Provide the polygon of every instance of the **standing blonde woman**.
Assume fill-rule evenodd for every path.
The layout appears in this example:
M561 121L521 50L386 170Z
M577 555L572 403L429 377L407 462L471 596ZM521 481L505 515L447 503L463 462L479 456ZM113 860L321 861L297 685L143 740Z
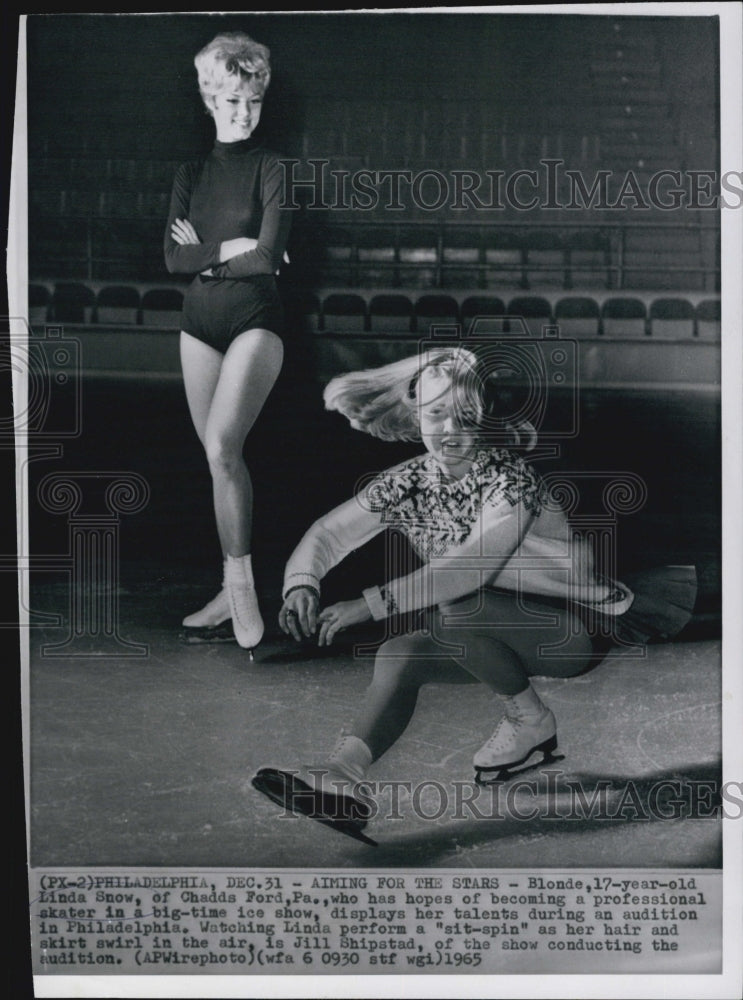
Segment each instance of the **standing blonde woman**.
M195 56L200 94L215 125L216 140L212 150L201 162L181 164L175 176L165 237L165 258L168 271L194 276L184 298L180 340L181 361L189 409L211 471L216 522L224 563L222 590L203 609L184 618L186 637L206 640L234 635L240 645L251 650L262 638L264 626L256 595L251 562L253 488L243 457L243 445L279 374L283 359L283 313L275 278L284 257L292 214L282 207L283 173L279 158L254 137L270 75L269 50L240 31L218 35Z

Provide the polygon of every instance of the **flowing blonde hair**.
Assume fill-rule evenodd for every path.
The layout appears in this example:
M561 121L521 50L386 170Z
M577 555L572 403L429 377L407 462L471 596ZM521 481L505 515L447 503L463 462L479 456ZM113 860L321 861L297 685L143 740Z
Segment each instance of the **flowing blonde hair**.
M386 441L421 441L418 412L417 385L423 370L449 377L456 406L465 424L478 427L485 437L488 430L494 430L498 418L493 416L492 383L498 374L484 371L476 355L464 347L427 350L381 367L348 373L334 378L326 387L323 397L326 409L337 411L348 419L352 427ZM528 420L514 424L506 421L500 424L502 443L531 450L536 442L536 432Z

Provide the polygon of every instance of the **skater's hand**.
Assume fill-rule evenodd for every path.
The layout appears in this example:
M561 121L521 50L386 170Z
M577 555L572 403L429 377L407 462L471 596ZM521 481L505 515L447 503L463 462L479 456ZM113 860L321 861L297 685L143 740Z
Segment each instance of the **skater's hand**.
M174 241L180 245L196 245L202 243L189 220L185 219L175 219L171 227L171 234Z
M368 620L372 617L368 606L363 597L356 600L340 602L326 608L319 614L317 619L320 624L320 630L318 640L318 645L330 645L336 633L352 625L361 623Z
M279 613L279 624L282 630L288 635L292 635L296 641L301 641L303 635L308 638L317 631L317 610L319 606L319 600L317 594L309 588L302 586L292 590L287 596Z
M223 263L235 257L249 252L256 249L258 245L258 239L247 237L238 237L230 240L224 241L220 244L220 262ZM288 264L289 260L288 254L284 251L282 260Z

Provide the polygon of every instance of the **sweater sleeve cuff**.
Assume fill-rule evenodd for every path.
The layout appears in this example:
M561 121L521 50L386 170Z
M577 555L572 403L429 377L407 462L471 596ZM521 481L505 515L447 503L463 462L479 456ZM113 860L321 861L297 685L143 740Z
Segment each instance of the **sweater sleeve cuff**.
M310 588L320 594L320 581L318 577L310 573L293 573L285 578L282 594L282 599L286 599L287 593L294 588L305 586Z
M379 621L387 618L389 613L387 608L387 604L379 587L373 587L361 591L374 621Z

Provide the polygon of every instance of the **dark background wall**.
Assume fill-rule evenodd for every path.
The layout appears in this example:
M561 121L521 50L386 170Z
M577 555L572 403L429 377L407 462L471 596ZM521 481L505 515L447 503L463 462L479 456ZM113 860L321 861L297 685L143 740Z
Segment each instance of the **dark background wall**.
M584 131L602 130L602 80L596 77L594 65L638 30L645 40L649 72L660 76L678 115L693 119L703 107L712 130L716 121L716 18L660 18L478 14L380 14L304 15L59 15L30 17L28 26L29 80L29 134L32 151L125 151L133 140L138 151L168 157L211 140L211 131L196 91L193 55L219 30L246 30L272 49L273 75L265 116L282 139L284 152L299 152L300 138L309 127L332 127L327 114L344 101L362 109L368 120L350 122L363 155L382 142L381 126L387 105L415 102L430 114L418 120L421 128L437 129L435 109L452 111L451 125L459 121L464 132L508 123L511 128L543 126L550 130L581 121ZM364 128L368 129L368 148L360 140ZM622 31L614 31L612 21L621 23Z
M193 57L218 31L244 29L271 48L273 71L260 129L266 143L291 158L328 160L330 169L478 170L539 170L545 157L562 161L558 194L568 195L564 169L581 170L588 187L599 170L610 171L614 196L630 169L645 187L656 170L717 170L719 142L717 18L425 13L416 14L38 15L28 21L29 175L32 278L168 280L159 246L176 164L210 149L214 129L198 95ZM625 287L714 290L718 259L717 234L698 229L681 234L662 229L624 241ZM382 201L375 211L332 212L330 221L351 226L347 238L356 239L365 222L485 223L494 227L505 218L528 225L583 222L581 213L544 210L452 211L450 202L435 211L421 210L407 198L404 211L389 212ZM619 213L584 212L587 224L669 222L667 210L631 211ZM685 208L672 214L672 222L715 225L714 213ZM315 250L331 236L315 231L320 220L316 211L304 241ZM294 225L293 260L304 260L300 226ZM672 264L670 276L645 269L657 252L657 264ZM90 265L91 256L109 262Z

